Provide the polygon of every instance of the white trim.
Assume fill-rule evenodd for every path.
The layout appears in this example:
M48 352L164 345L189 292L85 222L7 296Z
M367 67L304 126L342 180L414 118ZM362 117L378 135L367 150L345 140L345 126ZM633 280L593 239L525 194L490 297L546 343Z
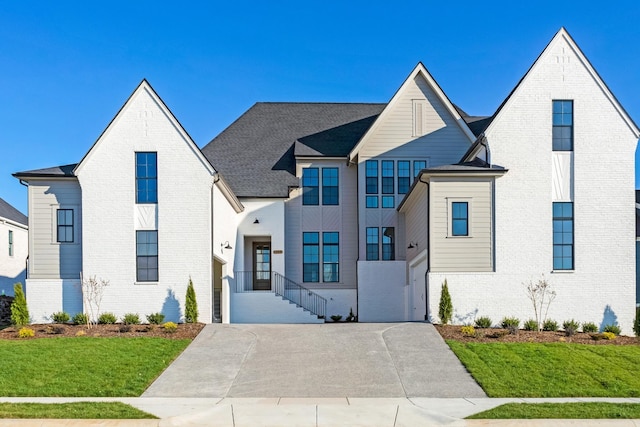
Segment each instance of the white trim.
M468 197L447 197L447 238L452 238L456 239L463 238L473 238L472 227L472 198ZM453 235L452 227L453 223L452 213L452 203L460 202L467 203L467 235Z

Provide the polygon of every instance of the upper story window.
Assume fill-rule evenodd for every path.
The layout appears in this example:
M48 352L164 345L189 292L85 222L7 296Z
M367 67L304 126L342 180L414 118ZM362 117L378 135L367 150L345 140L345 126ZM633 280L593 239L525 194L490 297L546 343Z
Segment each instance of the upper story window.
M13 241L13 232L12 230L8 230L8 254L11 258L14 254Z
M319 232L303 232L303 282L319 282Z
M60 243L70 243L74 242L74 217L72 209L57 209L57 234L56 241Z
M552 131L553 147L553 151L573 151L573 100L553 100L553 127Z
M303 198L303 205L319 205L319 168L304 168L302 172Z
M322 168L322 201L323 205L339 205L339 187L338 168Z
M573 202L553 202L553 270L574 270L574 240L573 233L574 229L573 222Z
M158 231L136 231L136 269L137 271L136 278L138 282L154 282L158 281Z
M394 194L394 160L382 160L382 194Z
M379 260L379 227L366 227L366 260Z
M157 203L157 153L153 152L136 152L136 203L140 204L151 203Z
M406 160L400 160L397 162L398 178L398 194L405 194L408 192L410 185L410 161Z
M417 177L421 170L426 168L427 166L427 161L425 160L415 160L413 163L413 175L414 179Z
M451 230L453 236L469 236L469 221L468 202L452 202L451 205L452 210L451 223Z
M366 160L366 194L378 194L378 160Z

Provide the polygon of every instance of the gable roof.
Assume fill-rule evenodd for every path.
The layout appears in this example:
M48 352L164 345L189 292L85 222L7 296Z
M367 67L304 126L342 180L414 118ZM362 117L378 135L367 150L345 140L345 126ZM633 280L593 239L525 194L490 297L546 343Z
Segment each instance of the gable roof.
M0 218L4 218L13 222L26 226L28 225L28 218L23 214L7 202L4 199L0 198Z
M261 103L255 104L201 150L225 178L231 188L238 197L288 197L290 187L299 187L299 181L295 176L295 157L346 157L386 104L352 103Z

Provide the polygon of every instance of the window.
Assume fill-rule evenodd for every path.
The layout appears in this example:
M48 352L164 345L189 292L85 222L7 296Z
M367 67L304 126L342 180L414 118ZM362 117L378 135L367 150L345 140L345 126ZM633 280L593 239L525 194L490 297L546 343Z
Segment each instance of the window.
M376 227L366 227L366 260L379 260L379 229Z
M72 243L74 240L73 209L57 209L57 242L62 243Z
M382 196L382 208L394 208L395 197L393 196Z
M339 282L339 232L323 232L323 282Z
M8 254L11 258L14 254L13 243L13 232L12 230L8 230Z
M157 203L157 153L153 152L138 152L136 155L136 203L140 204L149 203Z
M382 227L382 260L395 260L395 232L394 227Z
M366 194L378 194L378 161L374 160L366 160Z
M304 168L302 177L303 193L303 205L319 205L319 172L318 168Z
M323 205L339 205L338 174L338 168L322 168L322 200Z
M573 151L573 101L569 100L553 100L553 127L552 131L553 147L553 151Z
M414 179L417 177L421 170L426 168L428 163L424 160L417 160L413 162L413 170L414 174L413 175Z
M137 269L136 280L139 282L153 282L158 281L158 231L136 231L136 271Z
M553 270L573 270L574 266L573 258L574 254L573 223L573 202L553 202Z
M382 194L394 194L394 162L391 160L382 160Z
M319 232L303 232L303 282L319 282Z
M405 194L408 192L410 185L410 161L397 161L398 179L398 194Z
M378 208L379 206L378 196L366 196L366 207L369 208Z
M452 217L451 228L453 236L469 236L468 221L469 218L468 213L468 202L451 202L452 212Z

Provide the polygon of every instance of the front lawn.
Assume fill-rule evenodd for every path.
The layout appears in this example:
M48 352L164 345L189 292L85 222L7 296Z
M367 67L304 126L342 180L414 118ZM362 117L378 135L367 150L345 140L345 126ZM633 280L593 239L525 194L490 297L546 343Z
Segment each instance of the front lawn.
M0 379L0 396L81 397L85 396L112 397L139 396L150 384L191 342L186 339L181 340L157 338L103 338L76 337L70 338L35 339L22 341L12 340L0 340L0 349L2 368Z
M640 397L640 346L604 346L577 344L503 343L464 343L447 339L448 344L467 369L490 397Z
M32 403L0 403L0 418L9 418L18 419L22 418L41 419L155 419L156 417L131 406L120 402L75 402L73 403L52 404Z
M536 404L510 403L467 417L467 419L636 419L640 418L640 404L624 403L586 402L574 403L544 403Z

